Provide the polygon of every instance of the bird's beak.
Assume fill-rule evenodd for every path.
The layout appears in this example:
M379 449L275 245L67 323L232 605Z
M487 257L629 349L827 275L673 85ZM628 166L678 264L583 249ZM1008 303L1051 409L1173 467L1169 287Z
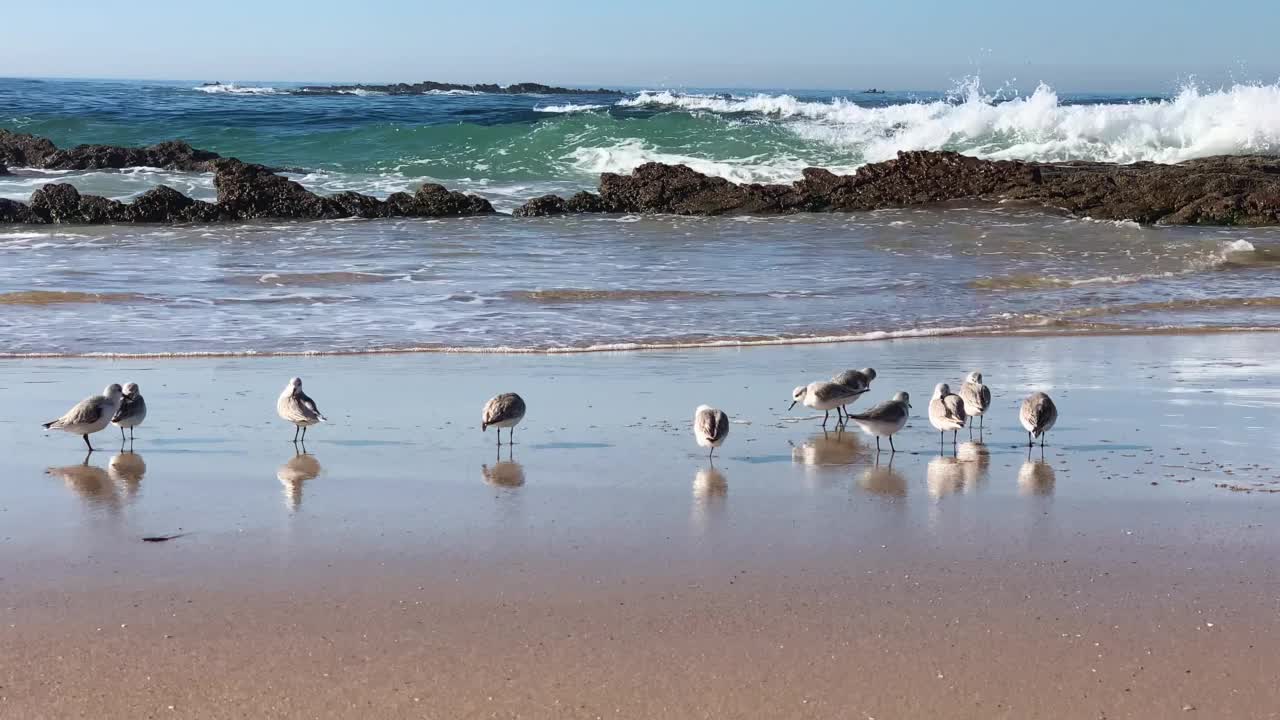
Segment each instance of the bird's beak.
M789 411L794 408L798 401L794 401L793 399L793 401L789 407L788 409Z

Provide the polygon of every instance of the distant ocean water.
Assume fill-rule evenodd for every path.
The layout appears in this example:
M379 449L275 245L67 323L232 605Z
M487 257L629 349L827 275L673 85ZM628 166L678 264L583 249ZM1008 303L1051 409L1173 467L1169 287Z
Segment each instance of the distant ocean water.
M387 350L569 350L999 332L1280 328L1280 300L1274 291L1280 236L1276 231L1132 227L1012 209L921 210L755 220L587 217L548 220L358 221L194 227L0 228L0 330L10 354L315 352ZM627 172L645 161L677 162L736 181L790 182L808 165L845 172L909 149L946 149L989 158L1171 162L1220 153L1280 153L1280 86L1184 89L1167 97L1060 94L1045 86L1025 95L983 92L974 81L947 93L909 92L864 93L639 89L616 95L304 95L286 83L171 83L0 79L0 127L43 135L64 146L84 142L141 145L175 138L245 160L298 169L292 176L318 191L355 190L380 196L430 180L484 195L508 211L532 196L594 187L601 171ZM211 176L142 168L116 172L25 171L0 179L0 196L25 200L39 184L70 181L85 191L126 199L162 182L206 200L214 197Z

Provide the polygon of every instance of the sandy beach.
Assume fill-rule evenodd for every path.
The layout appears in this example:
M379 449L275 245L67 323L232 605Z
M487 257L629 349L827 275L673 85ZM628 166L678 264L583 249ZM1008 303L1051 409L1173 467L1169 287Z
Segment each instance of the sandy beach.
M0 495L0 716L17 718L388 718L539 717L1056 718L1278 717L1280 692L1274 682L1280 599L1275 525L1280 469L1272 464L1277 412L1280 334L944 339L767 348L542 356L391 355L375 357L18 361L0 363L4 493ZM823 434L812 414L786 412L792 385L867 364L880 369L872 399L908 390L916 407L892 461L861 434ZM38 425L107 382L138 381L152 410L130 454L108 430L87 462L78 437L41 433ZM923 411L932 384L982 368L996 395L984 438L942 458ZM333 423L312 430L307 456L294 456L291 428L274 418L274 396L296 373ZM1015 405L1032 388L1052 392L1063 414L1044 454L1021 447ZM485 398L515 389L529 402L529 416L500 455L478 421ZM703 401L725 408L734 420L729 440L712 470L687 429L693 407Z

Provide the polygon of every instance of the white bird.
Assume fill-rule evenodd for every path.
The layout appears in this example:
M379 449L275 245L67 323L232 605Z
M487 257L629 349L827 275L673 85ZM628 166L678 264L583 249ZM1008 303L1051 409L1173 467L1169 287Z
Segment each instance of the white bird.
M983 382L983 374L978 371L972 371L966 378L961 387L960 395L964 402L965 413L968 418L980 417L980 430L984 427L983 417L991 403L991 391Z
M867 390L858 390L834 382L820 381L804 386L796 387L793 391L793 401L788 410L793 409L797 403L801 403L810 408L824 411L824 421L821 427L825 428L829 418L829 412L833 409L837 410L839 420L842 424L843 418L841 408L851 403Z
M710 448L709 459L713 457L714 450L723 444L729 432L729 419L726 413L718 409L705 405L701 405L696 409L692 425L694 436L699 446Z
M133 428L142 424L146 417L147 411L146 403L140 392L139 386L135 383L127 383L123 388L123 398L119 408L112 418L112 423L121 429L123 443L125 439L124 429L129 428L129 440L133 439Z
M520 423L526 414L526 404L518 394L512 393L505 393L494 397L485 404L482 413L482 431L487 431L487 427L492 426L497 428L497 444L501 446L501 428L510 428L509 437L509 444L514 444L514 427Z
M277 412L281 418L295 425L295 434L294 443L299 442L299 431L301 431L301 441L305 443L306 428L328 420L318 410L315 402L303 392L301 378L293 377L277 400Z
M90 452L94 451L88 436L107 427L118 410L123 397L121 385L113 384L105 389L102 395L91 396L80 402L58 419L42 424L46 430L58 430L82 436Z
M940 442L944 442L947 429L953 431L953 444L956 444L956 433L967 424L964 403L960 396L951 393L948 384L941 383L936 386L928 408L929 419L933 426L940 431Z
M890 400L879 404L862 413L848 415L849 419L858 424L865 433L876 436L877 452L880 452L880 437L888 437L892 453L897 453L893 441L893 435L900 431L907 423L911 406L909 402L909 393L899 392Z
M1045 443L1045 435L1056 423L1058 412L1054 403L1048 395L1042 392L1037 392L1030 395L1023 401L1020 411L1020 422L1028 434L1029 446L1034 445L1034 438L1040 438L1042 448Z

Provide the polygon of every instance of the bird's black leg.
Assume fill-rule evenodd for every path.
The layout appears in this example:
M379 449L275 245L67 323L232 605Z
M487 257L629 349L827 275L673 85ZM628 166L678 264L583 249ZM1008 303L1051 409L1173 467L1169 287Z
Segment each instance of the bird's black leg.
M295 426L295 436L292 443L297 444L298 442L299 434L300 430L300 426Z
M305 443L305 437L307 433L307 428L305 425L302 429L302 442Z
M90 442L87 434L82 436L86 445L88 448L89 452L95 451Z
M1028 447L1030 447L1034 445L1034 441L1032 435L1032 434L1029 430L1028 433Z
M876 436L877 454L877 455L881 452L879 436Z
M496 428L497 434L497 445L500 446L501 444L501 428Z
M122 444L123 444L126 438L125 437L125 431L123 427L120 427L122 438Z
M889 440L891 447L891 455L896 453L896 448L894 445L893 439L892 435L889 436Z
M509 429L509 433L508 442L509 445L514 445L514 426Z

